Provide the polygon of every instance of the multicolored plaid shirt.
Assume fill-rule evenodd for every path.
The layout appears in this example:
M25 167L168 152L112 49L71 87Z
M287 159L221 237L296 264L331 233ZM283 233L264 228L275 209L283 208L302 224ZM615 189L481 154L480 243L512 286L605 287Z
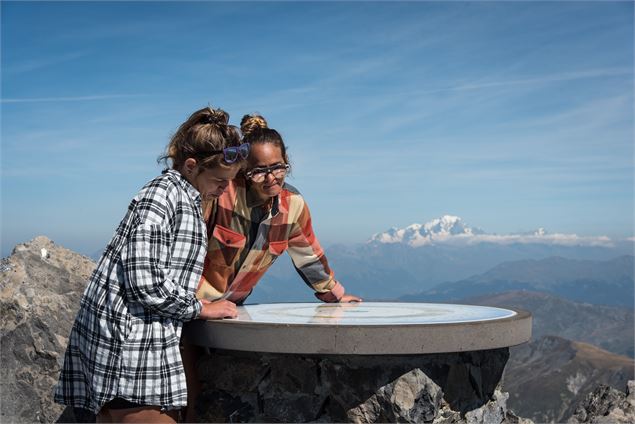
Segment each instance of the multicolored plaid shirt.
M320 300L327 302L337 302L345 292L343 286L336 280L311 226L311 217L306 202L295 188L285 183L280 194L273 199L269 208L248 190L244 179L236 178L208 210L208 249L203 275L196 294L200 299L214 300L224 296L235 302L241 302L246 298L262 276L278 257L286 251L290 256L296 269L305 283L313 289Z
M196 318L200 313L202 305L194 293L202 273L207 244L199 192L177 171L169 170L144 186L132 201L125 216L103 254L86 288L69 339L63 367L55 393L56 402L98 412L104 404L116 396L135 403L159 406L165 410L185 407L187 398L185 376L179 349L179 343L183 322Z

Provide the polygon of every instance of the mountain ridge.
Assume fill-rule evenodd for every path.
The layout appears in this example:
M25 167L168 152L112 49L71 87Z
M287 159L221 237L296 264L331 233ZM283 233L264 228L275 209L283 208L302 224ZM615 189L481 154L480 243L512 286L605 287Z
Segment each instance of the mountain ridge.
M430 289L409 295L414 299L441 301L452 301L467 297L473 297L489 293L498 293L518 290L543 291L571 300L596 304L617 305L633 308L635 261L635 257L628 255L622 255L609 260L595 261L551 257L538 260L527 260L503 262L484 272L461 280L439 284ZM404 295L400 299L407 299Z
M460 303L526 310L531 312L533 321L532 338L537 339L544 336L552 335L568 339L592 344L612 353L635 358L634 310L626 307L606 306L575 302L543 292L525 291L511 291L498 294L489 294L477 297L462 299Z
M510 393L509 404L516 414L530 418L537 422L563 422L575 412L577 406L599 384L605 384L620 390L626 390L628 381L633 379L633 359L611 353L590 344L569 340L555 336L544 336L527 344L512 348L510 357L503 380L503 388Z

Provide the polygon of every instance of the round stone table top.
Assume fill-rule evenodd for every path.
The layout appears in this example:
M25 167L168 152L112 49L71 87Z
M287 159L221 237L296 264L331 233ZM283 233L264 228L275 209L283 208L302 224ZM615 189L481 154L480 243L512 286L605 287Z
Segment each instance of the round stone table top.
M523 343L531 338L531 315L525 311L471 305L419 303L362 302L358 303L288 303L247 305L238 307L239 315L237 319L211 320L195 320L188 324L184 330L189 341L196 344L214 348L245 351L307 354L392 355L471 351L507 347Z

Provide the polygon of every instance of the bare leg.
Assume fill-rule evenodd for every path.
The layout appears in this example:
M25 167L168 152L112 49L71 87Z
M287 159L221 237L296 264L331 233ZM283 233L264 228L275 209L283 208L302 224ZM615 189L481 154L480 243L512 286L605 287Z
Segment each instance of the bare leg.
M144 406L144 407L121 409L114 409L102 408L99 414L100 418L102 415L102 410L111 420L106 422L119 423L166 423L173 424L177 423L178 414L178 410L161 411L161 408L157 406ZM101 423L105 421L97 421Z
M96 417L96 422L99 423L113 423L114 421L110 414L110 410L107 408L102 408L99 412Z
M182 337L181 354L184 368L186 376L186 380L188 397L187 406L185 410L185 422L190 423L197 423L197 417L195 409L196 402L201 390L202 386L199 379L196 367L198 360L202 357L203 351L201 347L187 343L186 339Z

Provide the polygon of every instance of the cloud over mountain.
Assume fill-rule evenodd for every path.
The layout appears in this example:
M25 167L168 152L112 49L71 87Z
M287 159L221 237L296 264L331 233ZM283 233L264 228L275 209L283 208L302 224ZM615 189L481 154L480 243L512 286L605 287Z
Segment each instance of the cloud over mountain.
M579 236L575 234L551 233L542 228L527 233L509 234L490 234L477 227L470 227L459 217L451 215L445 215L424 224L413 224L401 229L394 227L384 232L374 234L367 243L392 244L398 243L415 247L438 244L447 244L468 245L482 243L492 243L505 245L514 244L541 244L571 246L590 246L609 247L613 246L613 241L607 236Z

